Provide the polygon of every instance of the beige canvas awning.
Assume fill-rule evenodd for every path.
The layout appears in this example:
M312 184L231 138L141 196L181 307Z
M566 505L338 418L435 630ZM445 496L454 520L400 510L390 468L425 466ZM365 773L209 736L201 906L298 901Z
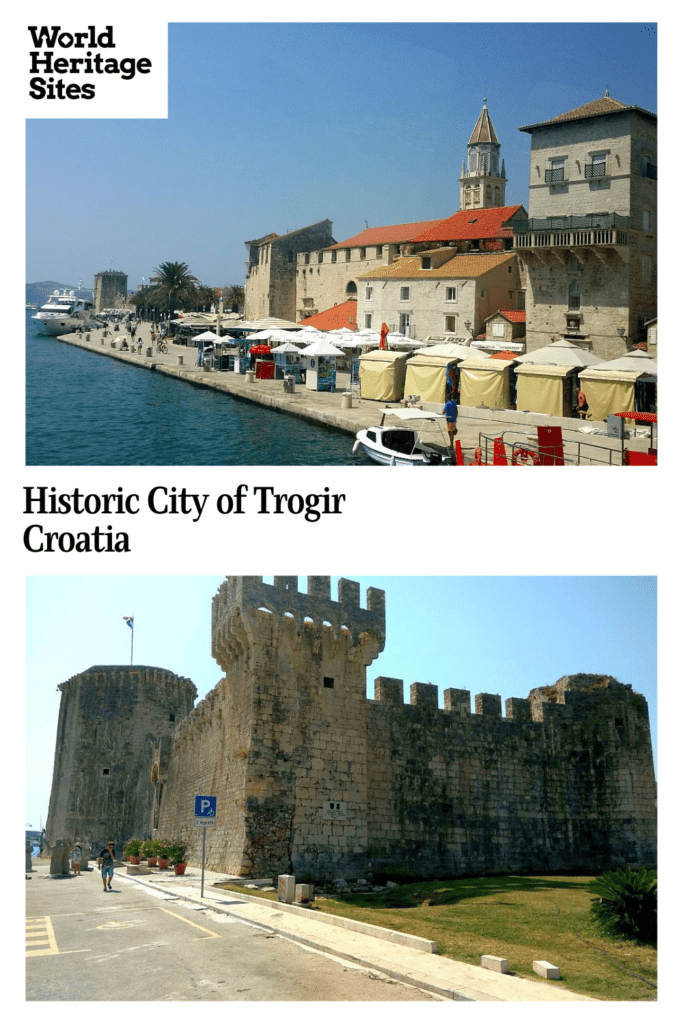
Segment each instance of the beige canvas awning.
M484 406L490 408L510 408L509 368L515 365L513 361L481 358L483 359L469 359L460 364L460 404L464 406Z
M446 384L446 371L448 367L457 365L457 359L447 355L432 355L426 350L414 356L408 361L405 382L405 395L419 395L423 402L442 404L445 402Z
M361 355L359 363L360 385L360 397L373 400L394 401L399 399L403 396L406 374L406 363L408 356L407 352L377 350Z
M516 406L518 410L544 413L548 415L564 416L563 390L565 378L571 376L574 368L570 366L547 365L527 363L516 367L514 372L517 376L517 395Z

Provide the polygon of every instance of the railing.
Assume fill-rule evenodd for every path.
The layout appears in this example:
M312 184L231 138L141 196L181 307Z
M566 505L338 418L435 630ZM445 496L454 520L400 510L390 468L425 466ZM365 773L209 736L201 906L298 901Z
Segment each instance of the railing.
M601 162L597 163L586 164L584 167L584 176L586 179L595 178L601 178L606 176L606 162Z
M545 170L545 181L546 183L564 180L564 167L559 168L553 168Z
M493 436L479 432L479 447L481 451L483 464L492 466L495 441L502 441L509 464L514 465L515 453L523 451L533 453L534 458L527 460L526 455L519 465L539 465L542 460L545 465L551 465L554 457L546 452L541 456L538 444L529 440L528 432L508 430ZM621 449L606 448L587 442L565 439L563 441L563 453L560 457L563 465L622 465Z
M629 218L615 214L595 215L542 218L511 222L515 233L515 248L559 247L605 245L628 245L628 236Z

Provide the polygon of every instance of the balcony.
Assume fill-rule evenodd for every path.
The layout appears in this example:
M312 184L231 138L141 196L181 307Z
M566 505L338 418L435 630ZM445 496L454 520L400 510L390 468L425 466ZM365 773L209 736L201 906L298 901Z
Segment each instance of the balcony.
M564 167L556 167L556 168L545 169L545 182L550 183L564 180Z
M584 179L605 178L606 176L606 162L593 163L584 165Z
M628 245L629 217L615 214L590 214L581 216L553 217L511 221L514 232L514 244L516 249L595 247L605 246L610 247Z

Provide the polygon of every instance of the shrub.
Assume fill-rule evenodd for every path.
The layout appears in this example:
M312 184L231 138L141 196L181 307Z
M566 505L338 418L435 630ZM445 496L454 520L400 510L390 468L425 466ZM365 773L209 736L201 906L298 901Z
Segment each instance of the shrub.
M608 934L629 937L642 942L656 943L657 927L657 870L642 868L636 872L626 867L615 871L606 872L590 884L589 889L597 895L591 901L591 912L601 930Z
M127 843L123 851L123 856L139 856L142 845L142 841L138 839L132 838Z
M160 844L158 840L154 839L147 839L142 844L142 855L145 857L158 857Z

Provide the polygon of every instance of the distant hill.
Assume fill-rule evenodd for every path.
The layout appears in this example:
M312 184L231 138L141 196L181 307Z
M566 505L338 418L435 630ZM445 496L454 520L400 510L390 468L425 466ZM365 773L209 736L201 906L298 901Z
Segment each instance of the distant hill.
M65 284L54 281L44 281L26 284L26 303L31 303L39 305L43 305L51 293L57 289L73 289L79 298L87 298L92 299L93 293L93 289L79 289L73 285Z

